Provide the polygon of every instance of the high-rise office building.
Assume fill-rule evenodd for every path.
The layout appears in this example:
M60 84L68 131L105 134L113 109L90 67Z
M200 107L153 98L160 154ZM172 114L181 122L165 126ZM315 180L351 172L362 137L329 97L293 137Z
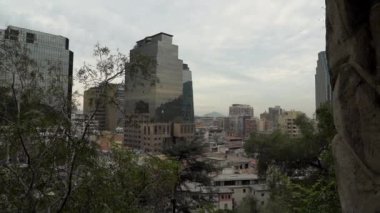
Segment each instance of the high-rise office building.
M126 74L125 81L126 85L125 106L126 123L125 128L125 144L133 148L142 150L148 152L160 152L165 144L172 142L173 138L182 138L191 137L194 133L194 120L193 97L191 73L189 67L178 58L178 46L172 43L173 36L165 33L158 33L138 41L135 46L130 52L130 68Z
M316 109L317 109L322 105L326 103L331 103L332 99L332 91L331 87L329 70L326 56L326 52L323 51L318 54L318 58L315 77L315 91Z
M124 89L124 84L113 84L109 83L105 85L101 84L100 86L94 87L88 89L84 92L83 103L83 113L87 116L93 116L94 120L98 122L100 131L108 131L115 132L117 127L124 127L124 113L123 115L124 97L125 94Z
M72 86L73 60L73 52L69 50L69 39L62 36L54 35L46 33L18 27L13 26L9 26L5 29L0 31L0 40L4 44L9 44L8 47L12 47L12 45L20 47L20 51L25 50L28 57L34 62L35 68L38 72L41 78L37 81L38 88L41 88L45 95L41 95L46 103L54 107L64 107L69 111L71 106ZM9 85L12 81L12 73L8 71L3 67L0 67L0 81L1 85Z
M189 122L194 122L194 113L193 98L193 94L192 77L191 72L187 64L183 64L183 106L182 110L183 116L184 121Z

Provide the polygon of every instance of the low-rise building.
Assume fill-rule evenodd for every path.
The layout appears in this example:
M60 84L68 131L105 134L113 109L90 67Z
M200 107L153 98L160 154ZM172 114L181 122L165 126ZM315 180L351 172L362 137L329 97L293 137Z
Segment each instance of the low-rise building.
M188 195L186 196L193 199L188 201L192 204L192 209L194 210L199 209L200 205L197 201L200 200L205 200L210 201L213 206L215 210L232 210L234 206L233 205L233 191L227 188L214 187L210 186L204 186L200 184L196 183L191 183L189 182L184 184L181 188L182 188L182 193Z
M257 205L256 205L259 210L265 207L268 202L268 201L270 197L270 192L269 188L267 184L258 184L252 186L253 193L252 193Z
M233 192L232 196L233 200L235 206L239 205L243 199L245 197L253 192L252 186L257 184L259 183L259 179L257 175L255 174L228 174L222 173L212 178L212 183L215 187L231 189Z
M151 122L146 117L136 121L132 122L132 125L128 125L125 129L125 136L128 138L125 140L125 144L135 150L140 150L144 152L153 153L161 153L165 147L168 147L177 141L190 141L194 139L194 130L195 132L194 124L190 123L181 123L159 122Z

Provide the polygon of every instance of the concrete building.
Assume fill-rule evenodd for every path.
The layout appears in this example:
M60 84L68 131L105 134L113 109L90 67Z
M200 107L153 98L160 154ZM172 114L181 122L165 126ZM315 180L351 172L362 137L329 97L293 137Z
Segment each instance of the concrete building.
M292 111L286 111L280 116L279 120L279 124L280 130L284 133L288 134L291 137L299 137L301 136L301 132L299 127L295 124L295 121L297 117L304 114L303 112L291 110Z
M124 126L123 103L124 104L124 84L112 84L110 83L105 85L104 84L96 87L89 88L84 92L83 103L83 113L88 116L94 115L93 119L99 122L99 131L108 131L115 132L117 127Z
M252 119L254 115L254 111L252 107L248 105L240 104L233 104L229 109L229 117L225 119L225 129L226 133L230 136L243 137L249 134L245 132L246 130L245 123L246 125L246 120L251 119Z
M245 119L244 122L245 122L244 127L243 136L245 139L249 138L251 134L258 132L259 119L255 118L251 118L249 119Z
M239 116L245 116L252 117L254 116L254 112L253 107L249 106L250 105L240 104L233 104L233 105L229 107L229 115L230 117Z
M125 107L125 114L126 118L125 127L125 145L148 152L160 152L163 147L181 140L193 138L194 134L194 119L193 96L191 72L187 64L178 58L178 46L172 43L172 35L164 33L158 33L158 34L147 37L137 42L135 46L130 52L130 64L132 68L126 73L125 80L126 84ZM153 130L156 128L162 128L161 132L157 130L157 135ZM152 128L149 133L148 135L148 129Z
M28 69L33 69L37 80L35 86L39 87L44 102L53 107L59 110L68 110L69 116L71 113L72 79L73 69L73 52L69 50L69 39L62 36L56 35L23 28L12 26L8 26L6 29L0 30L0 42L4 45L17 51L22 55L21 51L25 51L26 55L34 62L29 64ZM16 73L16 77L20 72L13 69L10 70L6 68L7 63L3 63L0 67L0 85L6 86L11 84L12 80L12 73ZM5 56L2 60L11 60L9 54L5 54ZM16 82L16 85L21 84L20 82Z
M274 129L273 128L273 124L271 120L270 121L269 113L267 112L263 112L265 113L260 114L260 118L258 122L258 128L257 128L259 133L262 134L269 134L273 133Z
M282 114L284 110L279 106L274 106L276 107L269 107L268 110L268 118L272 125L273 132L274 131L279 129L279 125L278 122L279 118Z
M232 190L226 188L222 188L209 186L204 186L200 184L191 182L186 182L182 187L181 193L188 197L192 197L194 199L192 205L190 202L190 207L193 211L191 212L199 212L200 208L198 207L205 207L200 205L197 201L209 201L213 206L215 210L233 210L233 201L232 194L233 194Z
M233 191L232 197L234 204L234 206L238 206L245 197L252 194L253 190L252 187L255 185L259 184L259 179L257 175L255 174L220 174L212 178L212 185L215 187L220 188L224 188L229 189Z
M269 107L268 109L268 113L266 110L264 113L260 114L259 128L259 132L262 133L271 133L279 129L279 119L282 114L284 111L280 106L277 106L273 107Z
M330 75L326 56L326 52L323 51L318 54L318 58L315 77L315 91L316 109L317 109L322 105L326 103L331 103L332 99L332 92L330 80Z
M270 199L270 190L267 184L256 184L258 185L253 185L252 188L253 193L252 193L257 205L256 205L258 210L260 210L264 208L267 204L269 199Z
M233 104L233 105L229 107L229 115L230 117L237 116L247 116L252 117L254 116L254 112L253 107L249 106L250 105L240 104Z

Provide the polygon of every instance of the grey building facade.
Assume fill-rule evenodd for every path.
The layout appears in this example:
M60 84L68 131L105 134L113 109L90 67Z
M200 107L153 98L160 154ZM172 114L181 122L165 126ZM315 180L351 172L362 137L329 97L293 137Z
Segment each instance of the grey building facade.
M124 127L124 116L123 112L124 96L125 95L124 88L124 84L118 84L109 83L105 84L100 84L99 86L90 88L84 91L83 102L83 113L90 118L93 114L93 119L98 122L100 131L108 131L115 132L117 127Z
M254 111L253 107L249 106L250 105L240 104L233 104L233 105L229 107L229 115L230 117L235 116L246 116L253 117L254 115Z
M250 105L240 104L233 104L233 105L229 107L228 131L227 134L231 136L244 137L246 128L245 123L246 125L246 120L251 119L254 117L254 109Z
M279 106L274 106L276 107L269 107L268 109L268 113L269 121L270 121L272 125L272 129L275 130L279 129L279 125L278 121L284 110Z
M318 58L315 77L315 93L316 109L317 109L322 105L326 103L331 103L332 99L332 92L330 80L330 75L326 56L326 52L323 51L318 54Z
M34 63L34 69L37 70L41 77L37 82L38 87L45 93L40 95L43 96L45 101L50 105L54 107L62 107L62 103L70 111L72 91L73 58L73 52L69 50L69 39L62 36L56 35L13 26L9 26L5 29L0 31L0 40L3 45L8 43L8 47L12 47L13 43L15 48L17 43L20 50L25 50L26 54ZM5 85L10 84L12 80L12 73L4 67L0 67L0 84Z

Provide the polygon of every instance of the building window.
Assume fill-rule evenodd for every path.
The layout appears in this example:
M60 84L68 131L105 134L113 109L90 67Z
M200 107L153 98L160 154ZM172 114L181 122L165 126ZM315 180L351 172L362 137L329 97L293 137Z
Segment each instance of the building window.
M19 31L18 30L10 29L6 31L5 34L5 39L16 40L14 41L18 40Z
M246 189L243 189L243 193L246 193Z
M224 209L228 209L228 204L224 204Z
M250 180L242 180L242 185L249 185L250 184Z
M262 198L265 194L263 193L261 193Z
M29 43L34 43L35 39L35 34L31 33L27 33L26 36L26 42Z
M236 181L225 181L224 184L226 186L236 185L235 182Z

